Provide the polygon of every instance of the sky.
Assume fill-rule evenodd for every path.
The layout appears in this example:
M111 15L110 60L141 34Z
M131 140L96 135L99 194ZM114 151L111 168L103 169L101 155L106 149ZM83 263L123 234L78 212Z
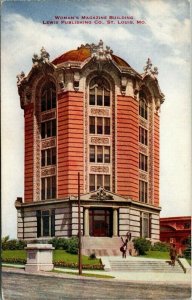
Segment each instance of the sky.
M154 66L158 67L158 80L162 91L165 95L165 101L161 107L160 118L160 195L161 217L182 216L191 216L191 102L190 85L191 81L190 74L190 2L186 0L67 0L61 1L57 0L43 1L4 1L2 5L1 34L1 135L2 151L1 158L2 164L1 171L2 177L1 182L2 186L1 201L2 210L1 214L2 220L2 236L8 235L16 239L16 210L14 204L17 197L23 197L24 193L24 119L17 90L16 77L23 70L27 76L32 66L32 58L34 53L40 54L40 49L44 46L52 60L63 53L76 48L82 44L91 43L97 44L101 38L105 45L110 46L114 54L121 57L141 74L148 58L150 58ZM103 24L95 24L93 18L90 24L47 24L51 21L56 21L55 16L72 16L81 18L81 16L106 16L109 21L109 16L131 16L134 24L126 24L120 23L129 19L121 19L119 25L117 20L113 19L115 24L107 24L104 18Z

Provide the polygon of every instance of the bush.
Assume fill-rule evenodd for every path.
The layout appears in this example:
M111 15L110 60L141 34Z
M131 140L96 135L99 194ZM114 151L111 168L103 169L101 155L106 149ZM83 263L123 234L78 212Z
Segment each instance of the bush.
M187 258L191 259L191 238L190 236L187 240L187 247L183 252L185 258Z
M54 238L50 240L49 241L48 243L52 244L55 249L58 250L67 250L68 248L68 240L65 238Z
M52 244L55 249L58 250L64 250L69 253L73 254L77 254L78 252L78 239L77 237L73 237L68 239L66 238L54 238L50 240L49 241L48 243Z
M68 246L66 250L66 252L73 254L77 254L78 252L78 239L77 237L73 237L69 239L68 240Z
M5 236L7 237L2 238L1 243L3 251L4 250L22 250L27 246L27 242L23 240L21 240L13 239L9 240L9 236Z
M142 255L146 254L147 250L148 252L151 246L151 242L148 240L144 238L135 238L134 240L133 238L134 247L136 250L138 254L138 255Z
M97 254L93 253L91 255L90 253L89 259L92 259L90 260L95 259L96 259L96 255Z
M160 251L165 252L169 251L170 246L168 244L161 242L158 242L154 243L154 245L152 245L150 250L153 251Z

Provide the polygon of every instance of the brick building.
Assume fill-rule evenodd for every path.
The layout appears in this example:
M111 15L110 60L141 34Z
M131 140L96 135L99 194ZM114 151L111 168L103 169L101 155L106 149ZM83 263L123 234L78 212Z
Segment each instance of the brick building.
M50 62L48 53L42 47L40 55L34 55L32 68L27 76L22 72L18 77L18 89L21 107L24 111L25 167L24 199L18 197L15 203L18 219L18 238L31 239L40 238L77 236L78 231L77 173L80 172L81 200L81 222L84 236L103 237L114 237L125 235L127 231L131 231L133 237L147 237L155 240L159 240L159 109L164 100L164 96L160 90L157 78L157 68L153 68L149 58L142 74L135 71L126 61L115 55L109 47L104 48L102 40L98 45L92 44L81 45L78 49L67 52Z
M172 217L160 218L160 240L163 242L170 243L174 243L179 251L184 251L187 247L187 241L190 236L191 238L191 217L189 216L181 216L179 217Z

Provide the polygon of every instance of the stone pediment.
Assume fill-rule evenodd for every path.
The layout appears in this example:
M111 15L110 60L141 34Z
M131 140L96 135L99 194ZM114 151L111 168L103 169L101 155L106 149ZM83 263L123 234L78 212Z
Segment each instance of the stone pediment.
M121 196L113 193L104 189L105 188L100 187L98 190L82 195L81 196L81 200L85 200L102 201L106 201L110 200L115 201L128 201L128 199L124 198Z

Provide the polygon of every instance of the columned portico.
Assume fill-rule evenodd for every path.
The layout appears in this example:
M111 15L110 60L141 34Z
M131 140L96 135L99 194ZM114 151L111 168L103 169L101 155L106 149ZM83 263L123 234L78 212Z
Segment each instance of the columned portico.
M87 206L84 210L84 236L89 236L89 209Z
M117 208L113 208L113 237L119 236L118 235L118 213Z

